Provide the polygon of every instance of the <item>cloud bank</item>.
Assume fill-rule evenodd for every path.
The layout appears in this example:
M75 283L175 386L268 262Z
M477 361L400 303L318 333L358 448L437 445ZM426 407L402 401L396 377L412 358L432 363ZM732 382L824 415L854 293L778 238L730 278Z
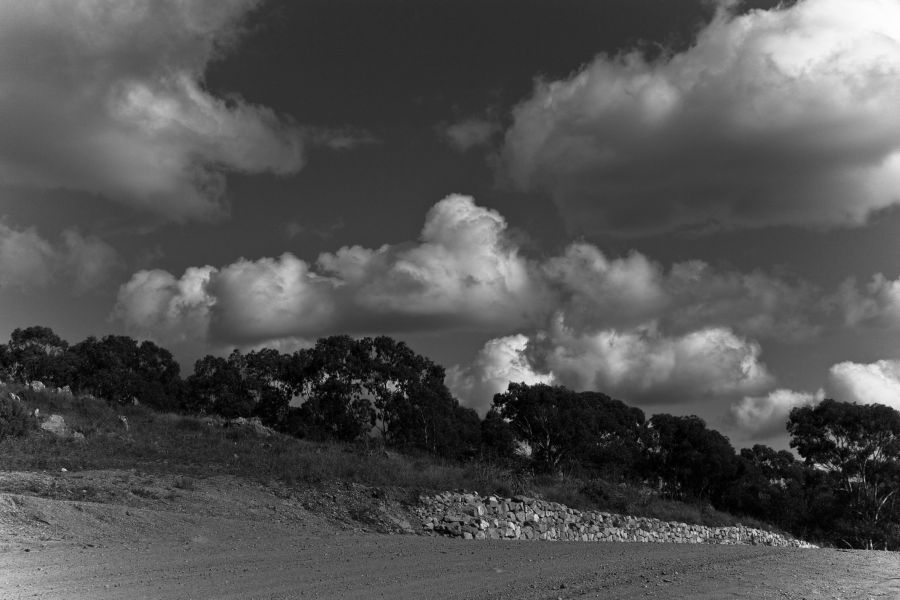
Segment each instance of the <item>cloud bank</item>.
M713 398L730 401L763 396L776 382L763 360L759 340L797 341L815 337L834 302L808 283L789 281L761 272L744 273L713 267L700 261L677 262L667 267L637 252L611 258L595 246L578 241L557 255L544 258L525 257L511 235L503 216L466 196L451 195L430 208L417 241L374 248L346 246L308 262L291 254L188 269L180 276L161 270L139 270L119 289L114 316L131 333L169 344L203 343L210 347L298 344L333 333L401 335L410 332L468 331L482 333L488 341L470 364L450 367L447 382L465 403L485 411L493 395L513 381L558 383L576 389L598 389L649 407Z
M302 134L298 128L269 109L233 96L216 98L203 86L206 67L236 43L244 18L261 0L15 0L0 3L0 174L0 184L72 189L94 193L180 221L218 216L224 211L225 172L290 174L303 165Z
M537 81L533 94L514 109L514 122L505 135L502 175L519 189L549 191L574 229L615 233L644 233L679 228L787 226L822 227L862 225L873 212L900 202L900 90L900 3L889 0L802 0L790 6L735 15L726 2L688 50L649 61L638 52L598 57L572 77L558 81Z
M471 198L455 195L442 200L429 211L418 242L375 249L351 246L320 255L313 266L288 252L277 258L243 259L221 268L188 269L180 279L165 271L139 271L120 289L114 314L131 331L161 340L180 341L180 320L188 321L191 332L215 342L250 344L287 337L314 337L336 332L398 332L429 329L479 329L490 333L528 327L548 305L542 283L530 274L532 268L506 236L507 222L497 212L475 205Z

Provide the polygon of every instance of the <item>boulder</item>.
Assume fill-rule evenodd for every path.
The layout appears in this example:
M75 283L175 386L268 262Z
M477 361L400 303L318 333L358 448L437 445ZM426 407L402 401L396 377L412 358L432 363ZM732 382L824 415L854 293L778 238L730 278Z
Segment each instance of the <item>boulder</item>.
M40 425L41 429L59 437L67 437L70 435L70 431L62 415L51 415L44 421Z

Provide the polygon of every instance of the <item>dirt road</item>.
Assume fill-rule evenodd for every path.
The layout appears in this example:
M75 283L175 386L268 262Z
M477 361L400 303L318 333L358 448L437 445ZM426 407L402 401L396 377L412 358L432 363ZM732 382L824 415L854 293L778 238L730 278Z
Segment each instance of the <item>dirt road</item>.
M56 476L3 473L0 481L0 525L0 599L213 599L374 598L409 599L735 598L810 599L876 598L900 600L900 556L891 553L736 546L479 541L352 532L335 526L335 505L346 504L348 495L339 496L331 507L234 480L211 478L178 488L170 480L115 472ZM54 499L15 492L32 488ZM61 500L87 495L104 501Z
M738 546L467 541L394 535L358 534L311 535L301 529L266 527L234 521L190 519L179 531L162 531L124 542L104 542L93 547L72 541L10 546L0 552L0 597L7 599L252 599L325 598L457 599L470 598L549 599L568 598L900 598L900 558L887 553L784 549Z

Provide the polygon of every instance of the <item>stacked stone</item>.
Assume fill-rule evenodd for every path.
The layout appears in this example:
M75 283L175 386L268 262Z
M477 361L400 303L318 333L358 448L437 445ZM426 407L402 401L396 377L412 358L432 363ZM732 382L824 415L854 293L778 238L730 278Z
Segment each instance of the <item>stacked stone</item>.
M582 512L554 502L549 502L521 496L511 498L483 497L475 493L445 493L420 499L420 506L416 509L424 525L426 532L467 539L497 539L574 541L695 543L722 544L743 544L800 547L814 547L804 542L770 532L738 525L733 527L710 527L591 511Z

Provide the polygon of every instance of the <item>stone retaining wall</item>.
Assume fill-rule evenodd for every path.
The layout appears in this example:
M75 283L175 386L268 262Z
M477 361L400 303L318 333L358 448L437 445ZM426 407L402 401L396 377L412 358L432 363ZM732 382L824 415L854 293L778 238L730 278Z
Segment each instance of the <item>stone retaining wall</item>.
M743 526L711 527L600 512L579 511L558 503L517 496L511 499L448 492L430 497L422 497L416 511L423 521L425 530L437 534L468 539L493 539L625 542L653 542L762 545L788 547L816 547L808 543L775 533Z

